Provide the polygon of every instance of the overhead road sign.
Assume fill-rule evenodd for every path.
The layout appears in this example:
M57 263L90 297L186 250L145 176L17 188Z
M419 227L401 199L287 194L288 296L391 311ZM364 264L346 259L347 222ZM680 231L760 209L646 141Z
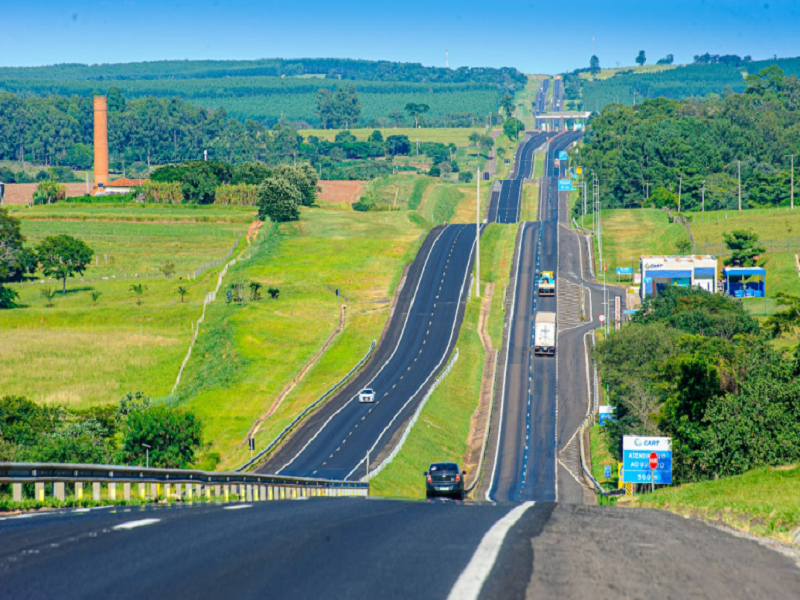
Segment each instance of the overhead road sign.
M573 191L572 183L572 179L558 179L558 191Z
M672 484L672 455L671 438L665 437L631 436L625 435L623 439L623 482L628 483L641 483ZM650 467L654 455L655 468Z

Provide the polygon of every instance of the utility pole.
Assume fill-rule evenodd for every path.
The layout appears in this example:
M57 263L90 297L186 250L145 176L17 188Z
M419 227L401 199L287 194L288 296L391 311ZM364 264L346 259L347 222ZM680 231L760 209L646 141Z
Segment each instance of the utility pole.
M741 203L741 161L737 161L738 183L738 209L741 214L741 210L742 212Z
M705 184L705 180L703 180L702 194L701 211L702 212L704 213L705 193L706 189Z
M586 227L585 226L586 206L586 181L584 177L583 184L583 219L582 226Z
M679 184L678 205L678 212L680 212L681 208L681 202L682 182L682 175L683 174L679 175Z
M790 155L786 155L785 157L790 157L791 161L791 188L790 205L792 211L794 208L794 173L793 168L794 158L794 154Z
M476 169L476 179L477 183L476 200L476 274L475 289L476 297L480 297L480 219L480 169Z

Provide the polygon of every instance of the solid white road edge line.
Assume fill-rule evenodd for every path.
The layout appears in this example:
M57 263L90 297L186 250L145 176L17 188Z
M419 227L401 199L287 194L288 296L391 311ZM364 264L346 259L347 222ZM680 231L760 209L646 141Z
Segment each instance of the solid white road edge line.
M488 486L485 495L487 501L492 501L491 492L494 483L502 439L502 434L504 414L504 407L506 392L506 385L508 377L508 366L513 330L513 321L514 319L521 261L521 253L524 242L525 229L527 223L520 224L520 245L517 252L517 269L514 286L511 310L509 321L509 329L506 347L506 360L504 368L505 371L501 395L501 402L498 414L498 425L499 423L497 446Z
M238 504L240 505L236 505L226 506L222 508L225 510L236 510L248 508L252 507L252 504Z
M161 521L161 519L153 518L143 519L132 521L127 522L113 527L112 530L128 530L157 523Z
M525 502L515 508L494 524L484 536L467 566L459 577L448 596L448 600L466 600L477 599L486 580L491 572L506 536L511 527L518 521L529 508L535 504L534 502Z
M424 262L417 285L409 305L409 309L407 313L399 336L395 346L391 354L378 371L365 387L370 387L386 366L390 363L402 342L407 324L412 311L426 268L434 247L441 237L444 230L443 228L432 243ZM275 473L279 474L293 463L320 434L337 415L350 405L357 396L355 396L343 404L334 414L330 416L320 428L294 456Z

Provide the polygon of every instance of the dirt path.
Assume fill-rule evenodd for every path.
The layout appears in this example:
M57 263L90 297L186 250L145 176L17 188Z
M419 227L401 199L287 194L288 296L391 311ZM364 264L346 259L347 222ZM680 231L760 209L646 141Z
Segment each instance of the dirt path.
M346 305L342 305L340 311L339 323L334 332L330 335L322 346L311 359L281 392L272 403L267 411L258 418L251 428L242 444L247 443L247 439L255 436L264 422L276 412L290 392L292 391L319 359L329 346L334 339L344 328L345 322Z
M256 238L263 224L263 221L257 220L251 223L247 232L246 239L249 246L251 241Z
M484 449L489 424L490 410L493 397L497 353L493 346L487 331L488 320L491 312L491 305L494 289L494 284L487 284L482 303L478 327L478 331L485 354L479 402L472 416L470 426L464 463L468 473L466 483L469 488L476 482L480 474L479 467Z

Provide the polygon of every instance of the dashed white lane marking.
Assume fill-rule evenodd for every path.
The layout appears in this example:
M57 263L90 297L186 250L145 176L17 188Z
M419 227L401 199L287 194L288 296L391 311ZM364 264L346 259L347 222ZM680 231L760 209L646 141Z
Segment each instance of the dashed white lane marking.
M477 599L485 582L493 567L506 536L510 529L535 502L525 502L512 510L494 524L484 536L466 568L462 572L448 596L448 600L464 600Z
M154 524L160 521L162 519L152 518L147 519L143 519L132 521L127 522L113 527L114 530L128 530L140 527Z
M222 508L225 510L235 510L244 509L252 507L252 504L238 504L240 505L236 505L226 506Z

